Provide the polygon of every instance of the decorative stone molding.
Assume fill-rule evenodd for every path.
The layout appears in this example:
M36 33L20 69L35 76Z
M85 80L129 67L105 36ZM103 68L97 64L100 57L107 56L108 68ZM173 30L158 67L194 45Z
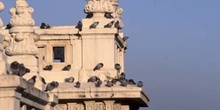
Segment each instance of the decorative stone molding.
M39 37L37 34L31 33L24 33L18 32L20 33L13 33L9 35L11 36L5 36L6 43L7 41L9 45L7 47L5 51L5 54L10 56L13 55L37 55L38 53L38 49L34 43L36 41L40 38Z
M111 101L104 101L106 108L105 106L105 110L115 110L114 107L114 102L116 101L113 100Z
M38 53L38 49L36 45L35 44L35 40L36 42L39 38L39 36L38 35L34 33L34 31L33 27L35 23L32 17L34 10L33 8L29 7L28 6L27 0L16 0L15 7L10 9L11 16L10 23L9 23L12 27L9 31L10 34L4 36L4 41L8 42L7 43L6 47L5 54L9 56L16 55L37 55Z
M121 110L121 104L114 104L113 109L114 110Z
M105 110L105 104L102 102L96 102L94 105L94 110Z
M122 12L123 14L123 9L121 8L117 8L115 12L115 16L113 17L115 17L115 21L118 21L120 23L118 25L121 30L124 26L124 25L121 18Z
M84 105L83 104L73 103L67 103L68 107L68 110L85 110L84 107Z
M67 107L67 105L65 104L59 104L55 106L54 110L68 110Z
M85 13L93 13L93 15L97 13L104 13L108 12L109 13L113 13L114 9L114 8L110 0L87 0L87 4L84 9Z
M28 7L28 5L27 0L17 0L15 6L15 7L10 9L11 16L10 23L12 26L12 28L21 27L19 26L24 27L28 28L28 26L30 30L28 31L32 31L34 30L30 27L33 27L35 23L35 22L32 17L32 15L34 11L34 9L30 7Z
M1 1L0 4L0 12L4 9L4 5ZM3 25L3 23L1 17L0 20L0 29Z

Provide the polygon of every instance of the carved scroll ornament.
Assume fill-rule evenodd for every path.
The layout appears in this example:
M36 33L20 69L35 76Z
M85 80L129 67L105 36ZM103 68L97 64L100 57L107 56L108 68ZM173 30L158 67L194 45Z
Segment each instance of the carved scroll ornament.
M114 9L111 2L108 0L87 0L87 5L85 7L85 12L88 13L106 13L104 12L112 13Z

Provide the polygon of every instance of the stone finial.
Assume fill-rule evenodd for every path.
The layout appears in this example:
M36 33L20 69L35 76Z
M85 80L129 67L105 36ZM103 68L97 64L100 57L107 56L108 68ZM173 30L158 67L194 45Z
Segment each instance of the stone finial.
M35 22L32 17L34 10L33 8L29 7L28 6L27 0L16 0L15 5L16 6L10 9L11 17L10 22L11 28L9 29L9 33L11 33L7 36L5 36L5 39L9 44L6 49L5 51L6 55L12 56L13 55L37 55L38 53L38 49L34 42L39 39L39 37L36 33L35 35L33 27L35 23Z
M84 9L85 11L85 13L93 13L94 17L96 15L94 14L100 13L98 14L103 13L107 13L105 12L109 13L113 13L114 9L114 8L110 0L87 0L87 4Z
M34 9L30 7L28 7L28 5L27 0L16 0L15 7L11 8L10 11L11 16L10 23L11 27L12 25L12 29L10 29L10 33L17 32L22 32L20 31L27 32L33 32L33 27L35 23L35 22L32 17L32 15L34 11Z
M4 5L1 1L0 4L0 12L4 9ZM0 29L3 25L3 23L0 17Z

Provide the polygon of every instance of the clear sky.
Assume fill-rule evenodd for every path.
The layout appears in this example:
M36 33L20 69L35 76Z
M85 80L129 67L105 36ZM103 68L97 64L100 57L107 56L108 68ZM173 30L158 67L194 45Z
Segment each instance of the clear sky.
M120 0L120 5L124 10L122 18L125 25L123 32L129 37L128 44L128 49L126 52L126 73L128 77L144 81L144 89L151 99L150 107L141 109L142 110L220 110L220 0ZM45 22L51 25L74 25L86 15L82 12L85 4L85 0L29 0L29 5L35 9L34 15L33 16L36 22L36 25L40 25L41 22ZM0 15L6 25L10 17L8 11L13 5L15 0L1 0L5 5L5 9Z

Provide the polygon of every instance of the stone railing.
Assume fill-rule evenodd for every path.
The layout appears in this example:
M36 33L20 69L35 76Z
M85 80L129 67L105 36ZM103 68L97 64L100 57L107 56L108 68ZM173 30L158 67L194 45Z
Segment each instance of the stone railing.
M54 106L58 103L58 99L56 95L46 93L36 88L29 84L28 84L26 80L18 76L10 75L1 75L0 78L0 106L1 110L53 110Z

